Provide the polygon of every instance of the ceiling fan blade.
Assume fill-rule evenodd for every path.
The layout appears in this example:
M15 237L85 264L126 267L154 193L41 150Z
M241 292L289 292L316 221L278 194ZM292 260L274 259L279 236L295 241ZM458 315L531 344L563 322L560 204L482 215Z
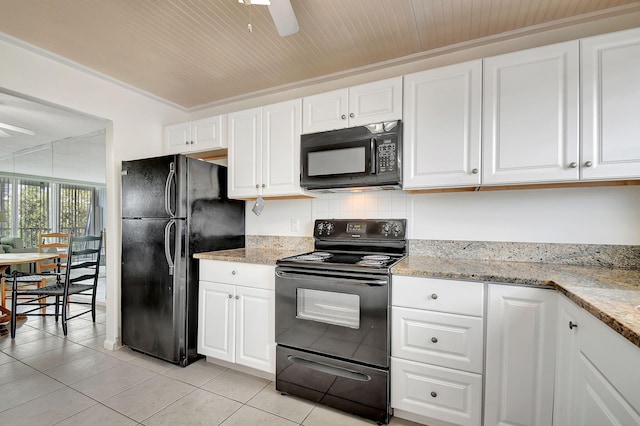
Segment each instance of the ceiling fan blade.
M21 133L32 136L36 136L34 132L28 129L0 122L0 128L13 131L19 133Z
M272 2L268 7L275 25L280 36L288 36L294 34L299 31L299 27L298 22L290 2L290 0L269 0Z
M0 137L10 137L10 134L2 130L0 130Z

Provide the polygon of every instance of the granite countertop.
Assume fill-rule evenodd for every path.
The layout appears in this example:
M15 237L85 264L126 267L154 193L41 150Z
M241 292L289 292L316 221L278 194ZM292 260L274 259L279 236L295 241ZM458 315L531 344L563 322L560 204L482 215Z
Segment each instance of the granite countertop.
M635 308L640 305L640 270L577 266L545 263L501 261L488 261L457 259L444 259L410 255L391 270L393 274L439 278L444 278L475 281L551 287L559 291L634 344L640 347L640 311Z
M411 255L392 268L392 274L438 278L458 279L460 280L551 287L559 291L640 348L640 310L636 310L636 306L640 306L640 270L578 266L548 263L454 259L445 259L433 257ZM195 258L260 264L275 265L277 259L300 253L300 250L261 248L246 248L193 254Z
M261 248L242 248L240 249L235 249L198 253L194 254L194 258L198 259L217 260L237 262L260 264L275 265L277 259L294 255L300 252L295 250Z

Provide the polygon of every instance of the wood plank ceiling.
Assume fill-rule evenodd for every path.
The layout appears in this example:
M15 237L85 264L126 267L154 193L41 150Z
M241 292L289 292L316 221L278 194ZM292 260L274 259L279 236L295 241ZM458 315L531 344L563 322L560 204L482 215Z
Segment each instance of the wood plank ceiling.
M0 30L9 36L51 52L185 108L189 108L216 103L276 87L299 84L329 74L335 74L503 33L573 18L638 7L640 1L627 0L290 0L301 28L299 32L286 38L278 35L266 6L245 6L232 0L0 0ZM251 12L252 32L247 30Z

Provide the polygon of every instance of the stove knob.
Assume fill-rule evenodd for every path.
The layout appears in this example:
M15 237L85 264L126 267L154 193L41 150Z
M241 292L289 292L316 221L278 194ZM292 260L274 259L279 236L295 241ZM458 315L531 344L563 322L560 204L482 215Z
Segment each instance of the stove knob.
M384 223L382 226L382 230L385 235L385 236L390 232L391 228L389 223Z
M393 230L396 236L400 233L401 229L402 229L400 224L396 223L393 227Z
M325 222L325 227L327 234L327 235L331 233L332 232L334 228L334 224L329 222L327 222L326 224Z

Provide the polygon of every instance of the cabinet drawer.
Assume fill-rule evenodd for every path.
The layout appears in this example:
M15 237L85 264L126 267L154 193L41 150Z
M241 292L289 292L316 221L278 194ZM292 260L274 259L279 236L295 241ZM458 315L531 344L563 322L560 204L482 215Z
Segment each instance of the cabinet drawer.
M275 290L275 266L249 263L211 260L200 260L200 280L221 283Z
M481 374L483 363L483 318L405 308L392 307L392 356Z
M402 410L432 419L453 423L457 425L481 425L482 395L482 375L470 373L403 360L392 357L391 362L391 406L396 409Z
M480 282L474 282L393 275L392 280L392 305L405 307L481 317L483 316L484 293L484 284Z

